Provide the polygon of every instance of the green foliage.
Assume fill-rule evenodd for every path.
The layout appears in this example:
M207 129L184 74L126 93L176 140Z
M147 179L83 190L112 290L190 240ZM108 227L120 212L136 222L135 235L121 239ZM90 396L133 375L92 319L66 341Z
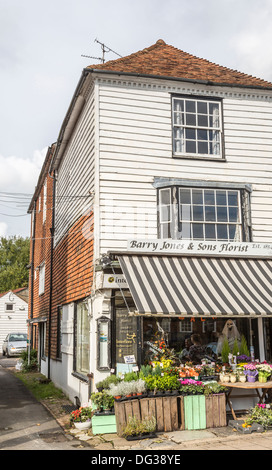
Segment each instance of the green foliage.
M120 379L115 375L110 375L103 380L97 383L96 384L96 388L99 389L109 389L111 384L115 384L119 383L121 379Z
M244 355L250 357L250 353L248 348L246 339L244 335L242 335L240 349L240 355Z
M30 356L29 358L28 351L28 350L22 352L20 356L20 357L22 361L22 371L25 372L38 370L39 363L38 365L37 351L33 349L31 350L30 351Z
M239 346L238 341L236 338L233 345L232 354L236 356L237 356L239 352L239 348L240 350Z
M146 384L146 388L149 390L158 390L162 391L171 390L178 390L180 387L180 383L176 376L164 375L165 376L151 375L144 378Z
M29 238L23 239L25 238L13 236L8 238L4 237L0 237L0 292L6 292L6 291L28 286L28 279L29 275L27 267L29 260L30 242Z
M65 396L61 389L56 388L50 380L48 381L44 375L36 372L27 372L21 373L23 372L16 373L16 375L25 385L28 388L38 401L50 399L51 403L54 399L64 398Z
M229 360L228 356L230 352L230 349L229 344L227 338L225 338L223 343L221 355L223 364L224 363L227 363Z
M114 405L114 400L113 396L109 395L106 391L101 391L103 392L98 392L94 393L91 395L91 399L94 404L98 409L99 410L101 409L106 410L111 409Z
M212 382L204 385L204 395L207 396L214 394L225 393L227 392L227 388L221 385L216 382Z
M142 420L140 420L135 416L129 416L127 425L126 426L123 431L123 436L125 437L143 435L141 434L151 433L155 432L156 428L156 419L154 416L146 418Z
M138 374L135 372L129 372L125 374L124 379L125 382L135 381L138 380Z

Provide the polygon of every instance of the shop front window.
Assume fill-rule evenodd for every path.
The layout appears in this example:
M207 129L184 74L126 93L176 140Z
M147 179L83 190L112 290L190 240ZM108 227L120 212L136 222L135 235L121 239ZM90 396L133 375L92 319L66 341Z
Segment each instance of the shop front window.
M198 318L192 317L186 318L180 317L176 318L172 317L167 319L167 324L165 318L157 318L153 316L143 318L143 338L144 352L143 363L158 362L163 362L170 357L175 358L177 363L184 363L188 362L199 363L205 358L216 361L222 354L222 348L226 337L228 338L229 352L240 352L242 341L246 343L249 353L253 352L256 359L259 355L257 320L251 320L243 318L236 319L218 318ZM199 346L197 354L193 344L197 339Z

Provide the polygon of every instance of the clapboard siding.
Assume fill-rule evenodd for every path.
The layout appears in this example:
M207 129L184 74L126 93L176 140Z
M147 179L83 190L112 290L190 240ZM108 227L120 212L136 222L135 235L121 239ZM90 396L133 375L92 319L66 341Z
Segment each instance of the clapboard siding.
M272 189L270 185L272 173L272 104L266 97L251 96L248 92L244 97L234 98L224 97L223 104L225 153L226 161L193 160L172 158L171 103L171 95L166 86L164 90L155 86L143 89L135 81L128 86L100 84L99 105L99 144L100 166L99 182L100 188L100 243L101 251L112 248L126 248L126 239L138 235L157 238L157 193L152 184L155 177L163 177L250 184L253 188L251 200L254 241L272 241ZM144 219L148 217L148 224L143 226ZM184 92L191 92L184 87ZM173 85L170 91L175 91Z
M28 304L22 299L13 293L14 301L11 302L9 299L9 292L0 298L0 353L2 353L2 346L3 342L8 334L12 332L18 332L27 333ZM13 303L14 307L12 312L6 310L6 303Z
M74 131L59 169L57 177L56 208L56 229L55 242L56 244L72 225L83 215L87 215L90 211L92 207L92 198L91 194L94 190L95 178L95 167L94 163L95 143L95 125L94 102L94 88L92 90Z

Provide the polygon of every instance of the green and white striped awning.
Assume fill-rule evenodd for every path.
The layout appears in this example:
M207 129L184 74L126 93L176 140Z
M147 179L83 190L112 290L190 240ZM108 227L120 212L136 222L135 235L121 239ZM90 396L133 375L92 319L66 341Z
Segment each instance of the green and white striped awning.
M264 316L272 315L272 259L216 258L209 257L205 258L178 256L128 255L118 255L120 265L127 282L139 314L156 314L202 316L233 316L237 315Z

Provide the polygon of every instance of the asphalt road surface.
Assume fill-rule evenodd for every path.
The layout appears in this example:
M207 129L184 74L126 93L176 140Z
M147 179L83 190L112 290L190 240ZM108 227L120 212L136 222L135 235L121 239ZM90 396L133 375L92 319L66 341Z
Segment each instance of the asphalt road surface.
M32 395L20 380L5 367L10 367L16 363L16 358L7 358L0 357L0 450L91 450L90 447L86 447L76 439L69 435L65 434L59 425L51 415Z

